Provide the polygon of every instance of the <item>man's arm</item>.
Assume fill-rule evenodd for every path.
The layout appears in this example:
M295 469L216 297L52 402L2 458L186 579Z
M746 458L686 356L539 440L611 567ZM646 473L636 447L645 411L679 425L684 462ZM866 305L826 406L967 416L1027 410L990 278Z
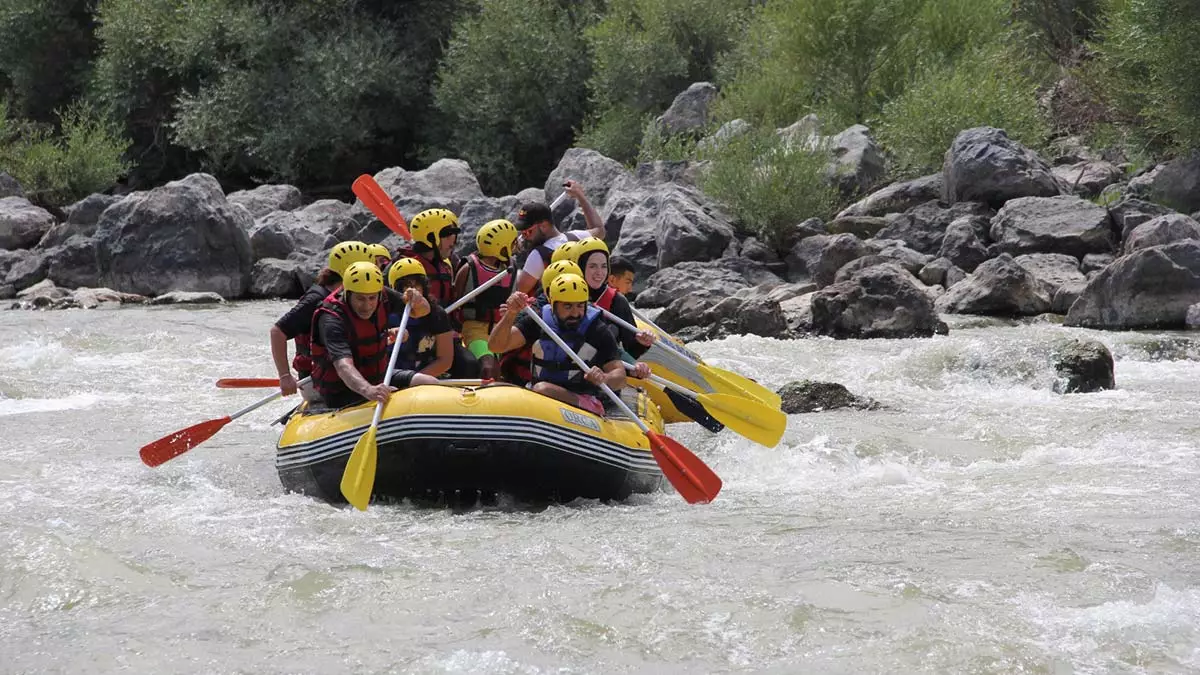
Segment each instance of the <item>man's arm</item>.
M515 323L529 303L528 297L523 293L518 291L509 297L505 306L506 310L501 319L496 325L489 336L488 345L489 351L498 354L513 350L519 349L527 343L522 331L516 327Z
M583 212L588 230L591 236L601 239L605 237L606 231L603 219L588 200L581 184L577 181L569 180L565 182L565 192L578 203Z
M537 278L522 269L517 273L516 288L516 292L520 292L524 294L530 294L538 282Z

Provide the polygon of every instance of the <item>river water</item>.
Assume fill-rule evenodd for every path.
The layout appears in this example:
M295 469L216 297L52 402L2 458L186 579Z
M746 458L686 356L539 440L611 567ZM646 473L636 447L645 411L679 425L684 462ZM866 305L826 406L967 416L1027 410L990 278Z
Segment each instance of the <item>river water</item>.
M0 314L0 564L0 673L281 673L620 673L624 672L1053 673L1198 672L1200 666L1200 338L1183 334L1093 333L1047 324L958 319L949 336L925 340L784 342L748 337L693 345L707 360L776 385L802 377L840 382L887 407L792 416L783 444L771 450L688 424L669 429L725 478L725 490L711 506L690 506L668 491L621 504L579 503L533 512L505 506L459 513L391 505L356 513L283 492L273 469L274 418L289 407L283 402L231 424L204 445L154 470L141 465L136 449L170 431L236 411L261 393L214 389L218 376L271 376L265 330L286 304L259 302L200 309L154 308ZM1062 333L1095 336L1116 355L1118 390L1090 395L1054 395L1045 346Z

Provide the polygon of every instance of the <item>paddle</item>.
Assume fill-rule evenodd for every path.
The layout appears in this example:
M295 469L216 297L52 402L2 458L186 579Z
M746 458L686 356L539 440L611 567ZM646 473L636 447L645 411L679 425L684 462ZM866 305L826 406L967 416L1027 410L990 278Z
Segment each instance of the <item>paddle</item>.
M356 444L347 463L340 486L343 496L357 509L365 511L372 493L375 478L378 453L376 439L377 429L386 403L381 401L377 404L371 424ZM390 384L402 341L397 339L392 349L383 383ZM397 335L404 335L411 313L411 305L406 303Z
M708 466L686 447L669 437L661 435L648 428L606 384L601 384L600 388L611 401L635 422L650 442L652 454L663 473L684 499L690 503L707 503L715 499L721 488L722 481ZM554 342L586 373L590 368L542 319L536 311L528 307L524 310Z
M775 447L786 429L787 416L777 409L773 409L756 400L726 394L695 392L664 378L652 374L648 380L665 388L668 392L674 391L681 395L694 397L707 413L733 431L746 438L767 447ZM631 370L635 367L625 363L627 370Z
M155 467L190 450L214 435L229 423L281 397L282 393L278 391L230 415L200 423L175 432L142 447L139 452L142 460L147 466ZM305 378L297 384L305 384L312 378Z
M407 240L411 240L411 234L404 219L387 194L370 174L362 174L352 183L352 191L376 217L395 233Z
M635 317L646 323L660 334L662 344L693 364L699 373L714 389L755 399L775 408L779 408L782 403L781 397L776 393L756 382L728 370L717 368L703 362L696 353L670 339L669 334L641 313L633 309Z
M279 380L275 378L221 378L216 383L216 387L226 389L255 388L275 387L279 386Z

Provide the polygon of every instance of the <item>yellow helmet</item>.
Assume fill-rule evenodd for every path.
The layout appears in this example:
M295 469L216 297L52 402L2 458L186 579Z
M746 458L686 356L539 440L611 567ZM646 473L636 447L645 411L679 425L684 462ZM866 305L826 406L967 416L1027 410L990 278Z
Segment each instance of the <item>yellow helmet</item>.
M421 262L413 258L400 258L391 264L388 274L388 286L395 288L398 281L406 277L418 275L425 277L426 273L424 267Z
M426 244L436 250L440 244L442 232L448 228L458 228L458 219L451 211L442 208L426 209L416 215L408 225L414 242Z
M607 257L610 253L608 247L603 240L593 237L589 237L579 241L572 250L572 260L582 267L585 263L584 258L589 253L600 251L604 253Z
M551 263L565 260L574 262L576 258L574 255L575 250L578 246L579 242L573 241L568 241L554 250L551 259Z
M375 243L377 244L368 244L366 247L368 252L371 256L371 261L378 257L388 258L390 260L392 256L389 250L381 244Z
M374 262L374 258L369 254L367 246L363 243L358 241L346 241L335 245L329 254L327 267L340 276L344 276L348 267L357 262Z
M582 276L569 273L565 273L557 276L553 281L547 293L549 300L553 303L562 302L566 303L587 302L589 298L589 289Z
M513 247L518 235L517 229L510 221L501 219L487 222L480 229L476 236L477 248L481 256L497 258L506 263L511 257Z
M346 291L365 294L375 294L383 290L383 274L373 262L355 262L347 268L343 280L343 287Z
M573 274L582 277L582 272L576 263L568 260L561 260L550 265L544 270L541 279L541 283L543 290L548 291L555 278L562 274Z

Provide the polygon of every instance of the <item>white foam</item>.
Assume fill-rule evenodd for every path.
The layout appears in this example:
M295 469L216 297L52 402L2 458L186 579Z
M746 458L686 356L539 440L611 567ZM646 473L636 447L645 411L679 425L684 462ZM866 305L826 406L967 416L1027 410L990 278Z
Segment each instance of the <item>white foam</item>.
M91 407L103 400L103 396L87 393L73 394L64 398L50 399L10 398L0 400L0 416L4 416L83 409Z

